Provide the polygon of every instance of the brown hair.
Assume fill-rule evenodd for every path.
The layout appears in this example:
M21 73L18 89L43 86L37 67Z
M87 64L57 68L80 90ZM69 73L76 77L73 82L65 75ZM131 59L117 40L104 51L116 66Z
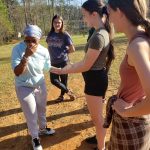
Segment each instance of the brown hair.
M106 21L104 25L105 27L105 28L109 34L110 41L109 48L107 56L106 67L107 71L109 71L110 66L113 59L115 58L114 53L114 48L112 38L112 32L113 34L112 30L113 31L112 27L109 23L109 17L106 6L105 6L103 2L99 0L87 0L87 1L83 3L82 8L83 8L90 13L96 12L101 16L99 17L103 17L103 15L104 15L108 16L106 17Z
M50 34L54 32L55 32L55 30L53 24L53 23L55 19L60 19L62 21L62 25L60 29L60 33L63 33L64 31L64 25L63 18L57 14L55 15L54 16L52 19L51 27L49 35Z
M140 26L145 29L146 34L150 37L150 23L146 17L147 13L147 9L146 2L145 0L108 0L108 3L111 8L115 11L118 8L124 13L129 21L135 26Z

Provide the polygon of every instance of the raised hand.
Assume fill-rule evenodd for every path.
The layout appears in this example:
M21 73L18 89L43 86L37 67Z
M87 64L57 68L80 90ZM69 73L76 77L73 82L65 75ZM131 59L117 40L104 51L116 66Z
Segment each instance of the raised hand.
M25 51L25 56L28 57L32 55L34 52L35 54L35 52L37 48L38 44L35 44L31 46L27 45L27 47Z

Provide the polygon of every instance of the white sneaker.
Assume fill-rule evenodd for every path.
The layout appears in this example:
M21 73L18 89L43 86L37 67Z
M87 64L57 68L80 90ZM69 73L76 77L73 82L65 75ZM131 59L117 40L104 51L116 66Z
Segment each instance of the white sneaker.
M33 140L32 138L32 142L33 150L43 150L42 145L41 147L40 140L38 138L34 138Z
M55 132L55 130L50 128L45 127L47 128L41 129L39 131L39 135L53 135Z

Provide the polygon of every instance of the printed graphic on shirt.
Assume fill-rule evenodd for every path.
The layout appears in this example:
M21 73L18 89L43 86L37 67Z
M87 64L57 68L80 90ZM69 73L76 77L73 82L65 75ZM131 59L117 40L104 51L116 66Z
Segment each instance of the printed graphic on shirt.
M68 46L72 44L72 40L71 39L67 34L63 34L57 33L53 32L55 33L51 33L47 38L48 47L51 59L51 63L53 64L57 64L63 62L68 61Z

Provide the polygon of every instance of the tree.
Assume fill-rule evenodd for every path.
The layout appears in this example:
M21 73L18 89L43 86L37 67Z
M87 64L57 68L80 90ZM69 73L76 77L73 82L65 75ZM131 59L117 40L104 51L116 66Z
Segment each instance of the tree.
M4 2L5 1L0 0L0 43L8 41L11 36L12 36L14 32L12 24L9 20L9 18L7 8Z

